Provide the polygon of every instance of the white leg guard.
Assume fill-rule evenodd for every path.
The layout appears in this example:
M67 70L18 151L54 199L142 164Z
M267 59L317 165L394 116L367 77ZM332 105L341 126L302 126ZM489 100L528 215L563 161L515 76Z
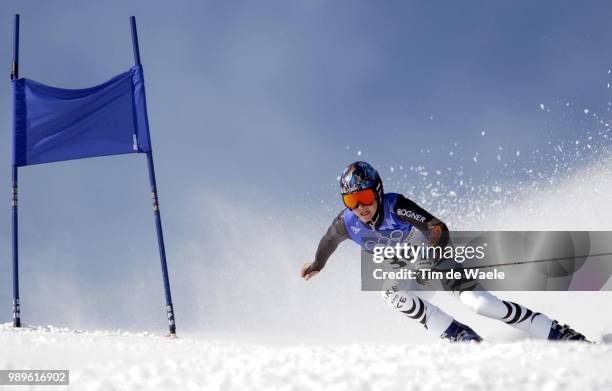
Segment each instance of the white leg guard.
M549 317L543 314L532 311L518 304L509 301L501 300L486 290L466 290L468 291L455 292L461 302L477 313L491 318L500 320L513 327L522 331L535 338L547 339L550 332L552 321Z
M444 312L439 308L411 292L402 290L399 286L395 285L384 291L381 292L383 297L393 308L409 318L416 320L431 332L438 336L445 332L454 319Z

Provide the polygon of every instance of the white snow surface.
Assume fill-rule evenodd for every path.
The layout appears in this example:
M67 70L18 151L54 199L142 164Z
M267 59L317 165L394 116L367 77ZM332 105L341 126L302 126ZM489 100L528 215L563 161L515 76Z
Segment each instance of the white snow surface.
M612 390L612 373L609 368L612 357L612 344L552 343L529 340L508 343L450 344L442 342L421 344L275 345L256 344L186 337L175 339L143 333L99 332L83 332L51 327L27 327L17 331L9 324L0 325L0 367L7 369L70 369L70 389L87 391L100 390L375 390L579 390ZM13 389L66 389L66 386L20 386Z
M233 217L242 218L245 212L232 204L201 202L211 209L194 220L215 217L215 209L227 218L217 227L221 237L212 238L226 244L238 238L243 250L230 256L223 252L215 253L216 263L203 262L210 257L210 245L196 242L184 247L180 257L190 261L174 271L180 287L197 287L177 301L179 339L170 339L158 333L76 331L79 321L90 318L95 308L115 308L111 303L70 303L65 322L74 328L36 327L13 328L9 323L0 325L0 369L69 369L70 387L20 386L11 389L132 390L294 390L612 390L612 348L610 292L500 292L497 296L523 304L568 324L598 344L531 341L503 323L474 314L443 293L436 293L431 301L474 329L487 341L481 344L447 344L386 306L377 292L359 292L358 249L344 245L322 273L307 283L296 277L298 265L307 259L288 259L287 254L300 254L315 246L319 233L293 236L282 226L255 215L251 220L262 224L258 232L268 231L268 236L246 236L232 225ZM480 228L505 229L609 230L612 213L609 203L612 186L611 157L575 170L566 178L535 186L499 184L501 191L484 192L482 197L455 197L434 210L441 210L440 216L458 229ZM144 295L137 295L130 308L140 316L152 308L158 313L156 305L142 305ZM52 299L80 297L71 293L69 279L65 278ZM231 269L224 265L236 260L253 267ZM51 305L42 293L28 300Z

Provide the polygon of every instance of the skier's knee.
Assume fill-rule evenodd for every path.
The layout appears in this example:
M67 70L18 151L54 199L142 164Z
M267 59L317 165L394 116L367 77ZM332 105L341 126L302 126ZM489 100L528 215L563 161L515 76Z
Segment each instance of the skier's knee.
M494 318L498 318L504 312L504 306L501 300L500 300L495 296L485 291L472 291L470 292L465 292L461 294L461 300L471 308L475 312L480 315Z
M389 300L389 293L385 290L383 290L380 292L383 299L388 302Z
M401 308L403 304L413 297L412 294L406 291L401 291L398 286L393 286L388 289L381 292L383 299L391 306L396 309Z
M389 304L392 305L393 303L397 298L397 297L399 290L397 286L393 286L389 288L381 291L381 295L384 300Z
M475 300L473 305L473 309L477 314L485 316L490 316L491 314L491 301L488 297L482 296L480 296Z

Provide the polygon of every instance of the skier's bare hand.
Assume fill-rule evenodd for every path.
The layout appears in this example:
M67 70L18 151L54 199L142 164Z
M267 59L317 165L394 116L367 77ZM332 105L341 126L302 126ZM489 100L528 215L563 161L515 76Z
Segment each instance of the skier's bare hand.
M300 270L300 276L306 280L306 281L313 277L320 272L318 271L308 271L308 270L312 264L312 262L307 262L302 265L302 266Z

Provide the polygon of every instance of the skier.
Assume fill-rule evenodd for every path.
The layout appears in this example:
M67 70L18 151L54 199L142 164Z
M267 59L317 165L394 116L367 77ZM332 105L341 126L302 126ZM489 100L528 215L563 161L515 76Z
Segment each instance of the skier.
M342 241L350 239L364 248L367 238L377 234L388 235L394 231L400 230L406 236L415 228L424 235L430 246L445 246L448 241L448 228L444 223L401 194L383 192L383 184L377 171L366 162L358 161L349 165L342 173L340 177L341 194L346 208L339 213L319 242L314 261L303 264L299 275L307 281L322 270L328 259ZM478 314L503 321L535 338L553 340L585 340L585 336L541 313L534 312L519 304L500 299L482 288L476 289L476 282L451 290L460 301ZM431 332L451 341L472 341L479 342L483 339L471 328L459 322L426 300L396 284L382 292L383 298L395 309L406 316L421 323Z

